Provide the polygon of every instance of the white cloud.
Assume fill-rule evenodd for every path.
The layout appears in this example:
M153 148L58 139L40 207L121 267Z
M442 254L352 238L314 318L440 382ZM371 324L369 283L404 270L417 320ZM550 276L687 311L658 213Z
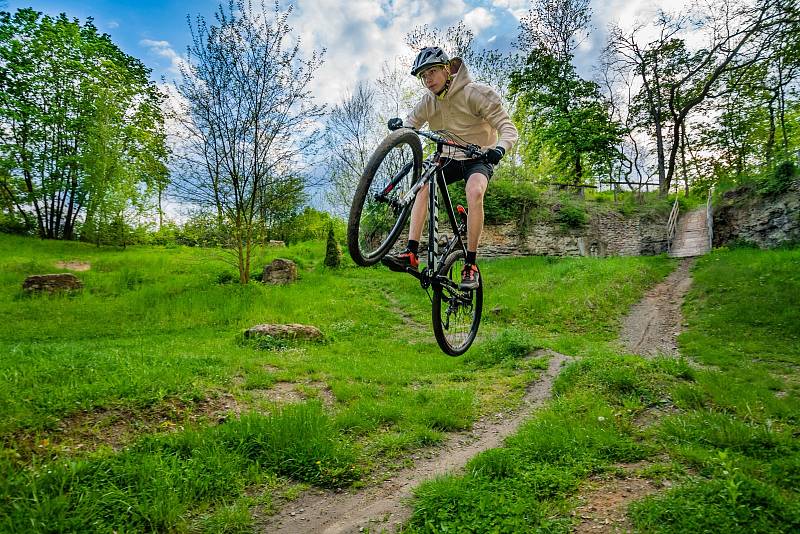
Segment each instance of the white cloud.
M530 0L493 0L491 3L492 6L503 9L508 10L517 20L521 20L528 12L530 8Z
M463 20L466 26L475 32L475 34L479 34L484 30L493 26L495 22L494 16L489 11L482 7L478 7L466 13Z
M300 37L302 49L307 56L314 50L325 49L324 64L318 69L310 89L322 103L337 103L347 90L351 90L359 81L374 80L379 77L382 64L387 61L392 62L399 57L410 63L414 53L404 43L405 35L416 27L426 25L443 30L461 20L479 37L485 31L491 43L510 28L499 28L497 24L508 23L510 12L516 18L527 12L528 0L496 0L492 6L482 2L486 7L479 7L477 0L350 0L346 2L339 0L296 0L294 12L288 21L294 27L294 35ZM169 60L169 66L163 69L168 76L177 76L181 64L186 60L174 50L168 41L144 40L139 43L152 54Z
M119 22L115 21L110 21L107 25L108 28L111 29L115 29L119 27L120 26Z
M140 45L148 49L151 53L161 57L167 58L170 62L169 66L165 69L167 73L176 77L180 75L180 66L186 64L185 58L181 56L174 50L169 42L162 40L159 41L155 40L145 39L140 41Z
M382 63L400 56L413 54L404 43L404 36L414 28L425 24L442 29L447 28L463 18L469 8L463 0L440 0L433 2L421 0L353 0L349 2L338 0L300 0L297 5L298 9L291 22L300 35L305 50L326 48L325 63L318 71L311 89L321 102L337 103L345 91L354 87L358 81L373 80L379 76Z

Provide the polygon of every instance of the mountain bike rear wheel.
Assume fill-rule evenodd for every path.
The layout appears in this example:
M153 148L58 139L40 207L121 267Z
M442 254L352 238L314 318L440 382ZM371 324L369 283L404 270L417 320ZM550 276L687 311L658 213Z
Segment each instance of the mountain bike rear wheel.
M441 280L433 285L432 316L434 333L438 344L445 353L452 356L459 356L468 350L476 336L481 319L482 307L482 292L483 284L482 277L479 278L479 285L477 289L468 291L463 291L458 288L461 280L461 271L464 265L465 255L462 250L456 250L446 257L443 271L448 280Z
M422 147L418 136L412 130L402 129L389 134L378 147L368 162L355 192L348 220L348 250L355 263L362 266L373 265L389 252L402 231L413 206L413 200L404 205L401 201L405 195L420 178L422 165Z

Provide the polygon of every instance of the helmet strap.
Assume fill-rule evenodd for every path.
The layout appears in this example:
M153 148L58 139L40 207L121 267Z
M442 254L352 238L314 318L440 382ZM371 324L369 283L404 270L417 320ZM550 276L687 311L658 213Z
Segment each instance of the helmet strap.
M449 90L453 77L450 71L449 64L444 67L447 71L448 76L444 86L442 90L438 93L436 95L437 100L443 100L447 94Z

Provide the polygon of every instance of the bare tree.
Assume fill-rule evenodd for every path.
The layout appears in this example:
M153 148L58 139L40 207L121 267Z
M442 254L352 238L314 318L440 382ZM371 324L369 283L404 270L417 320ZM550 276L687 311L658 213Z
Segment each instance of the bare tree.
M303 186L296 168L319 137L313 129L325 110L314 104L307 87L315 71L321 64L324 51L313 53L309 59L302 59L298 40L292 40L293 29L287 22L293 7L282 10L277 2L270 12L263 0L255 8L252 2L230 0L227 6L220 5L215 18L217 24L209 26L204 18L198 17L194 24L189 22L193 40L188 49L189 62L182 72L182 82L176 87L184 102L177 121L182 127L181 154L188 169L180 178L180 193L182 198L194 204L214 207L219 221L228 224L241 282L246 283L249 278L251 250L264 221L268 220L272 209L284 209L278 202L286 196L287 190Z
M360 83L352 93L347 94L342 102L334 107L328 116L325 133L325 143L328 155L327 166L330 184L325 197L338 215L345 215L349 209L353 193L360 177L373 150L385 133L385 121L379 121L376 106L376 91L369 83Z
M693 17L660 13L656 23L657 39L642 43L645 26L638 26L628 33L618 28L612 28L608 47L611 55L615 57L615 67L621 72L635 73L642 86L637 96L639 107L645 118L644 125L651 129L656 145L656 163L661 194L667 193L675 175L683 131L692 112L707 99L714 98L731 89L729 85L722 84L722 80L735 80L737 76L744 75L751 66L770 57L772 43L786 31L786 25L791 16L785 0L759 0L754 4L738 0L724 0L713 4L707 4L693 10ZM706 45L692 51L686 44L685 36L690 30L702 32L706 38Z

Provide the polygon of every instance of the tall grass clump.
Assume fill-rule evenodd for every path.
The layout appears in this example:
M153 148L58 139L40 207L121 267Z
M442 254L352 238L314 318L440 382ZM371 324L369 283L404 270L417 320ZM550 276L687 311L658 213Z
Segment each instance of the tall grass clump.
M109 454L83 460L62 460L33 466L18 472L1 463L0 498L5 502L0 511L0 527L9 532L38 531L170 531L183 529L191 508L197 505L222 503L232 496L241 494L247 485L259 482L268 472L324 487L340 487L348 485L359 476L354 448L337 434L331 422L317 403L289 407L270 416L250 414L215 427L200 428L169 435L151 436L142 439L119 454Z
M504 329L498 334L492 337L484 343L476 350L469 352L465 355L465 362L477 368L482 368L500 364L512 367L518 360L532 355L535 350L540 348L532 334L521 329L512 327Z

